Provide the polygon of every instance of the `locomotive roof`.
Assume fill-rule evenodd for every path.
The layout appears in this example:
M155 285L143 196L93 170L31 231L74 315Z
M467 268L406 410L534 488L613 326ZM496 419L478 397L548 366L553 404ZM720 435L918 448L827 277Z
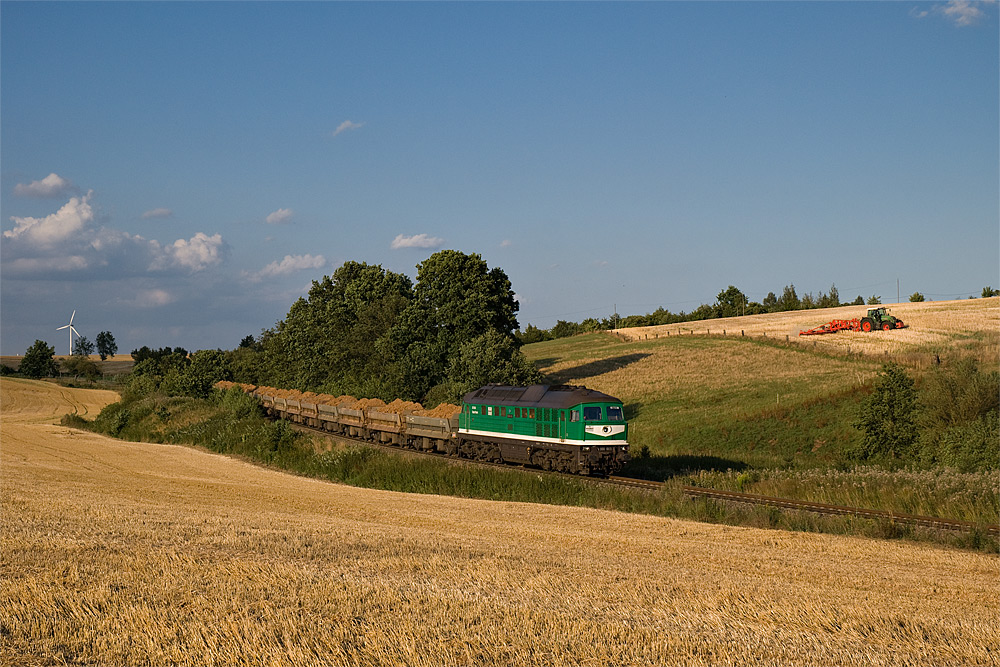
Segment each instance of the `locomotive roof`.
M619 399L597 391L578 386L560 385L532 385L524 387L490 384L468 393L464 396L463 401L468 404L481 404L486 403L500 405L540 407L546 408L565 409L587 402L611 402L622 403Z

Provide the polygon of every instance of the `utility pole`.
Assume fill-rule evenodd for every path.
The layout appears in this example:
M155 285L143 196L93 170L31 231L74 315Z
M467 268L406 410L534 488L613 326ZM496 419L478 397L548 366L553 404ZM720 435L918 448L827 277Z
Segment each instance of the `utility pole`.
M900 295L899 284L899 280L897 277L897 304L900 303Z

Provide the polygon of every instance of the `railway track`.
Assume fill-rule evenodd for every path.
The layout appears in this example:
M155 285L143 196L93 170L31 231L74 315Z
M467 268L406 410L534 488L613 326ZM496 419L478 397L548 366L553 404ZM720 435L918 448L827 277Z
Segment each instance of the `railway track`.
M684 485L681 489L686 495L728 502L761 505L828 515L850 516L939 529L970 532L976 530L982 530L990 535L1000 535L1000 524L978 524L968 521L899 513L889 511L843 506L807 501ZM332 439L352 443L358 443L392 451L425 456L435 456L477 465L512 469L512 465L452 457L445 454L409 449L331 433L322 429L302 424L292 424L296 428L324 435ZM531 469L532 474L554 475L613 485L621 487L656 492L663 488L664 482L617 476L595 478Z
M898 513L890 511L834 505L825 503L784 498L690 486L683 486L682 490L686 495L724 501L769 506L828 515L855 516L868 519L885 520L897 523L949 530L968 531L979 529L991 535L1000 535L1000 524L988 524L982 525L971 522L944 518ZM660 482L615 476L608 478L609 482L625 487L653 490L659 490L664 485Z
M828 515L839 515L854 516L871 519L886 520L896 523L942 529L964 531L982 530L991 535L1000 535L1000 525L994 524L981 525L972 522L941 518L897 513L889 511L850 507L808 501L779 498L753 494L688 486L684 486L683 490L685 494L695 497L702 497L725 501L764 505Z

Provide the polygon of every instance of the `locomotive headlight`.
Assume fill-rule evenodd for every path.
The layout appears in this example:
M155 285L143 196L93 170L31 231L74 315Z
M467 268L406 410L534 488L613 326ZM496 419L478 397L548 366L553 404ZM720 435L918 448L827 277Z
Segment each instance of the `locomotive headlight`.
M602 431L606 434L610 433L611 431L611 427L606 425L602 428Z

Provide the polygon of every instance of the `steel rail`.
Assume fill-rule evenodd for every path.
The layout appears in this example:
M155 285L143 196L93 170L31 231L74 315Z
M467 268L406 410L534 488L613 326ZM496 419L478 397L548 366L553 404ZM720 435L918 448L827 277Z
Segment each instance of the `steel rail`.
M830 515L845 515L873 519L887 520L891 522L943 529L968 531L981 530L992 535L1000 535L1000 524L979 524L968 521L908 514L890 511L842 506L816 502L773 497L732 491L725 491L684 485L683 492L688 495L727 501L764 505Z
M967 531L982 530L990 535L1000 535L1000 524L979 524L968 521L908 514L800 500L691 486L684 485L682 489L683 493L690 496L750 504L763 505L827 515L851 516L940 529ZM367 445L402 453L435 456L453 461L512 470L522 469L533 474L555 475L585 481L609 484L621 487L651 491L660 491L665 482L618 476L594 477L549 471L530 469L521 466L452 456L444 453L414 449L338 434L306 424L291 422L292 426L327 436L332 439Z

